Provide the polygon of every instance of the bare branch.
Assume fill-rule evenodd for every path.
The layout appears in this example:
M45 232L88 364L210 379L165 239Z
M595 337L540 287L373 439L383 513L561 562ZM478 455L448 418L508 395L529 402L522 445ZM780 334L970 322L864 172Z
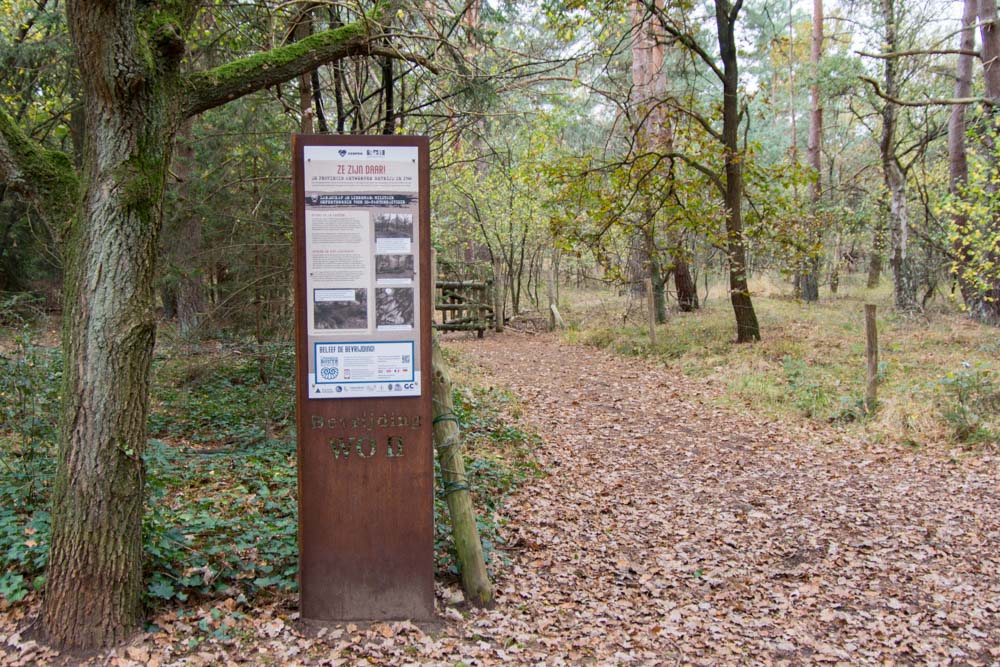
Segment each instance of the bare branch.
M924 50L916 49L914 50L899 51L887 53L873 53L864 51L856 50L855 53L860 56L880 59L889 59L921 55L969 55L977 58L981 58L981 53L977 50L955 49L930 49Z
M859 76L859 78L872 86L876 95L885 100L900 106L915 107L920 107L946 105L958 105L981 104L995 107L998 103L991 99L979 97L969 98L928 98L919 101L911 100L905 100L892 96L888 95L882 91L878 82L871 78L866 76Z
M663 9L650 0L641 0L647 9L656 16L661 28L687 49L696 55L709 67L721 82L724 78L724 74L712 58L690 34L680 31L669 19Z

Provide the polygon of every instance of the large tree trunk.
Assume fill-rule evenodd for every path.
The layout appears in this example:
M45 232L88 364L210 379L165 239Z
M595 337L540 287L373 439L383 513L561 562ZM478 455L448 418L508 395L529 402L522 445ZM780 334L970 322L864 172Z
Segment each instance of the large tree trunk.
M655 31L656 24L643 1L636 0L632 7L632 79L635 102L635 147L638 155L647 155L659 151L670 152L672 140L672 130L662 105L666 84L663 69L665 51L664 44ZM663 263L656 245L657 207L652 200L653 195L647 191L641 194L643 209L640 215L638 228L633 231L636 246L644 244L636 257L641 257L642 272L637 272L632 281L634 294L644 294L647 281L652 286L655 321L660 324L666 322L666 303L664 287L667 276L663 275ZM662 0L655 0L656 7L662 7ZM643 189L643 182L634 186Z
M753 306L748 285L746 247L743 229L742 210L743 187L741 166L742 156L738 148L738 132L740 121L738 93L738 66L734 27L743 0L737 0L735 6L730 6L729 0L715 0L716 18L721 58L723 63L723 139L725 153L725 192L727 247L731 303L733 307L737 326L737 343L760 340L760 329Z
M101 646L123 641L141 620L142 564L143 467L150 367L154 339L153 270L165 177L175 125L161 87L150 85L130 6L69 0L67 14L81 75L86 123L84 156L85 188L68 241L63 332L64 373L62 432L53 491L51 543L42 621L50 642L60 646Z
M193 21L196 4L182 5L172 22L131 0L68 0L66 12L82 86L84 137L82 184L72 175L69 159L34 145L0 109L0 176L14 191L38 200L44 211L62 216L77 203L67 239L63 326L64 379L61 436L53 485L50 552L41 622L53 645L86 649L122 642L141 620L142 568L143 465L155 320L153 307L154 265L165 181L174 136L182 120L256 90L291 79L323 63L363 51L368 46L370 22L317 34L291 47L283 47L208 71L183 76L178 70L184 53L183 31Z
M880 150L884 180L890 199L890 237L891 249L890 264L893 269L895 304L898 309L905 312L913 312L919 309L911 260L908 251L908 215L906 191L906 177L899 165L895 153L895 147L898 105L886 99L882 113L882 132L880 142ZM881 10L885 33L885 52L891 54L897 52L897 33L895 0L881 0ZM890 57L883 59L885 95L890 98L898 97L897 58Z

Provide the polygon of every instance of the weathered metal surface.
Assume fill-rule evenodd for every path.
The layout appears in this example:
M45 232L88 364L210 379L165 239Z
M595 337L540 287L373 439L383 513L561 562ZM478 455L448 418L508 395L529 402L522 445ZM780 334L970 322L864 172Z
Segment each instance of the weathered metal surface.
M426 139L409 137L296 136L293 142L294 155L293 176L295 238L298 461L299 492L300 602L302 618L321 621L406 619L427 620L434 618L433 577L433 466L431 408L431 320L429 166ZM303 145L419 146L419 266L418 271L420 344L419 351L423 381L421 396L393 398L307 399L307 361L308 329L305 310L305 205L303 187Z

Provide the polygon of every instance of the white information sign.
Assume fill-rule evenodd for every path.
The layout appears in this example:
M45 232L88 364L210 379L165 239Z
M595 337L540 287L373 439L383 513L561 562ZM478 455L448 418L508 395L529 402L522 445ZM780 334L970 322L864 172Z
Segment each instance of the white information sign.
M304 146L305 257L309 354L309 398L341 398L415 396L421 395L419 304L419 182L418 149L414 146Z

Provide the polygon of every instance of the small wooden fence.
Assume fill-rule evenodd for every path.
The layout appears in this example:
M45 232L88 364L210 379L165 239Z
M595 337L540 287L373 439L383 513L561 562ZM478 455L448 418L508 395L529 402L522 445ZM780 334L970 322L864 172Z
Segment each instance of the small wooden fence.
M440 331L475 331L481 339L485 330L494 327L495 321L493 302L493 281L438 281L436 283L435 298L435 311L442 314L439 322L435 316L434 328Z

